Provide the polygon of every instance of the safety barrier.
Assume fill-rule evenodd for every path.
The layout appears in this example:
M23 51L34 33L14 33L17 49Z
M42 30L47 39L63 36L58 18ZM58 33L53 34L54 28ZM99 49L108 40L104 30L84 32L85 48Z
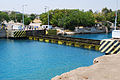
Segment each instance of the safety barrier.
M114 40L107 39L103 40L100 42L100 46L99 50L104 53L109 54L119 54L120 52L120 42L118 40Z

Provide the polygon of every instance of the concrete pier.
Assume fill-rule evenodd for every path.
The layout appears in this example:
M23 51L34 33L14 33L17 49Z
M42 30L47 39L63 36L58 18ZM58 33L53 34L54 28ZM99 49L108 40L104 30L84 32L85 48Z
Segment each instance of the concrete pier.
M0 30L0 38L6 38L7 37L6 30Z

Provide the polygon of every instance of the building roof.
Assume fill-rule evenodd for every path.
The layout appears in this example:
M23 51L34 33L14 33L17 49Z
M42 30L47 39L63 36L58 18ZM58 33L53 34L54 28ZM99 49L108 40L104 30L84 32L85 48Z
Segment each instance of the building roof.
M34 19L33 22L36 23L41 23L41 20L37 19Z

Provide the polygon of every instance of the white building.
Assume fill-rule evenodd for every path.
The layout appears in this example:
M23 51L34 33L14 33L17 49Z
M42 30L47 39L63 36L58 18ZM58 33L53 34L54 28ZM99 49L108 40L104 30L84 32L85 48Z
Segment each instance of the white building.
M14 23L14 21L10 21L10 22L4 24L6 25L8 30L22 30L24 28L22 26L24 25L21 23Z
M29 24L30 31L31 29L34 30L42 30L42 27L40 25L43 23L38 19L34 19L36 20L32 20L34 21Z
M42 25L42 29L49 29L47 30L52 29L52 25Z
M41 30L43 28L39 25L41 25L41 23L30 23L29 26L30 26L34 29L37 29Z
M23 28L23 24L21 23L14 23L16 24L12 25L12 29L15 30L22 30Z

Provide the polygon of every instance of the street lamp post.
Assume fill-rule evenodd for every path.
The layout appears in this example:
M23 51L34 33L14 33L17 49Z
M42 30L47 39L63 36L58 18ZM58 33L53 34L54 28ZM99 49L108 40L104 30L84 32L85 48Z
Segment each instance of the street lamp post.
M49 26L49 7L48 9L48 28Z
M46 6L45 8L45 14L46 12Z
M49 26L49 8L50 7L46 6L45 7L46 10L48 7L48 28Z
M16 10L17 9L13 8L14 9L15 17L15 22L17 22L16 15Z

